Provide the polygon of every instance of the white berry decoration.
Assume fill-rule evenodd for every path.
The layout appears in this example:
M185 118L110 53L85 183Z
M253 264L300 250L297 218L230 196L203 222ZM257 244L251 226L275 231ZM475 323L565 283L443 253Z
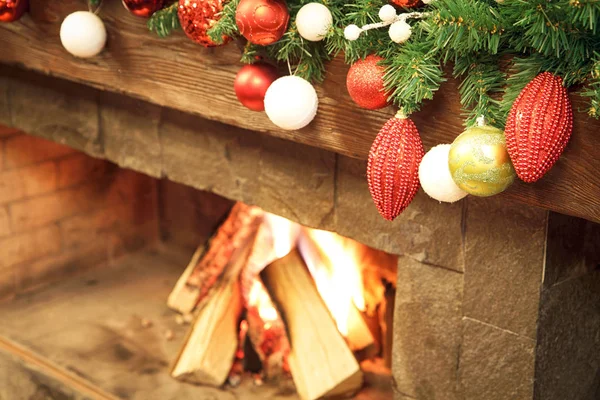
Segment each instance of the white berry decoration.
M107 35L105 27L101 19L92 12L82 11L77 11L67 16L62 23L60 31L60 37L62 45L68 52L77 57L84 58L94 57L102 51L105 46Z
M344 30L344 36L347 40L352 41L357 40L362 32L362 29L356 25L352 24L347 26Z
M396 43L403 43L409 39L411 35L412 31L411 26L404 20L400 20L390 25L389 31L389 35L392 41Z
M300 36L309 41L320 41L326 36L333 22L333 18L331 12L325 5L318 3L308 3L299 10L296 19L296 25Z
M396 10L392 5L388 4L382 6L378 14L381 21L386 22L390 22L396 18L397 14L396 15Z
M316 114L318 105L318 98L314 87L306 80L293 75L279 78L272 83L267 90L264 99L265 112L270 120L279 127L286 130L294 130L303 128L313 120Z

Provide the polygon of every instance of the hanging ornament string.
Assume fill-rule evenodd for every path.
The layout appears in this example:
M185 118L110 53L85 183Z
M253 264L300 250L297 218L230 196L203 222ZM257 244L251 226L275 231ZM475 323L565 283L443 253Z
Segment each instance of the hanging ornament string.
M397 27L410 27L407 22L408 19L418 19L427 17L430 14L426 12L413 12L396 15L396 12L393 6L389 5L385 5L380 9L379 16L382 21L380 22L368 24L361 27L353 24L347 26L344 30L344 36L347 40L352 41L357 40L363 32L373 29L377 29L390 26L390 36L392 36L392 29L391 25L395 25ZM411 36L409 32L407 36Z

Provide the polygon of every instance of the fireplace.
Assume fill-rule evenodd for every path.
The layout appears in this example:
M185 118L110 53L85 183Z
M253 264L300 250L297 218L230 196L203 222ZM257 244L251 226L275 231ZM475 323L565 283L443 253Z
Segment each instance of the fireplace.
M598 327L600 323L600 229L597 223L517 203L505 195L490 199L468 198L456 204L438 204L421 193L394 224L382 220L372 205L364 179L365 161L206 120L126 97L100 92L82 92L79 86L62 82L60 86L39 77L12 77L9 123L23 130L0 128L0 253L1 330L0 335L0 394L13 399L15 392L57 398L144 399L207 398L282 399L298 397L292 371L276 360L270 365L243 336L249 307L241 307L240 318L234 318L238 358L227 366L225 386L195 382L186 372L179 380L172 377L200 313L174 312L168 300L184 273L205 256L235 207L254 207L300 227L311 246L335 236L393 263L384 287L385 308L379 301L376 313L362 312L361 317L378 338L379 350L356 349L335 324L334 336L350 351L363 377L358 393L345 392L358 399L592 399L600 393ZM315 282L301 239L276 257L258 275L282 321L288 323L282 291L272 288L281 280L277 264L291 264ZM326 237L314 241L312 228ZM316 299L325 304L329 289Z

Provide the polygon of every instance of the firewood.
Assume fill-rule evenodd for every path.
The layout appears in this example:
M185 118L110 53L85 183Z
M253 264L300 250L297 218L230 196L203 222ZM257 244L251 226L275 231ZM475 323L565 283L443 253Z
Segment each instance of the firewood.
M239 279L240 273L247 261L249 252L254 240L254 234L244 242L239 243L232 262L227 264L221 277L215 284L199 307L196 317L192 325L185 343L177 358L171 372L172 377L197 384L215 386L224 385L232 366L238 346L239 321L243 308Z
M338 329L326 306L321 298L299 253L295 250L266 267L261 273L261 277L268 291L284 318L290 339L291 347L289 362L293 379L300 397L304 400L312 400L324 397L347 395L357 392L362 387L363 375L357 362Z
M169 307L184 314L191 313L195 308L206 296L223 272L226 266L235 258L237 249L253 235L256 230L261 219L262 213L258 208L245 205L241 203L236 203L229 215L211 239L205 253L204 246L199 247L185 271L178 281L168 299L167 303Z

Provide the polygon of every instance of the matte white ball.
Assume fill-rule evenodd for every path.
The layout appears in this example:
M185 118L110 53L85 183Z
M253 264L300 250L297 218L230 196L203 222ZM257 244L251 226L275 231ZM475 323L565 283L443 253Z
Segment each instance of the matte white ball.
M382 6L378 14L380 19L384 22L388 22L393 20L397 16L396 11L396 10L392 5L388 4Z
M421 186L429 196L441 202L445 202L452 203L465 197L468 193L464 191L457 186L452 178L448 165L448 156L451 144L442 144L434 147L425 154L419 166L419 177Z
M296 17L296 24L299 34L305 39L311 41L320 41L325 37L333 23L333 18L331 12L325 5L318 3L308 3L299 10Z
M344 30L344 36L347 40L352 41L357 40L362 32L362 29L356 25L352 24L347 26Z
M318 99L317 94L313 86L306 80L296 76L284 76L274 81L267 90L264 99L265 112L271 121L280 128L287 130L294 130L303 128L313 120L316 114L318 106Z
M102 51L106 43L107 35L105 27L101 19L93 13L85 11L77 11L67 16L62 23L60 31L60 38L63 46L68 52L77 57L85 58L94 57Z
M389 31L389 35L392 40L396 43L402 43L409 39L411 35L412 31L411 27L405 20L400 20L390 25Z

